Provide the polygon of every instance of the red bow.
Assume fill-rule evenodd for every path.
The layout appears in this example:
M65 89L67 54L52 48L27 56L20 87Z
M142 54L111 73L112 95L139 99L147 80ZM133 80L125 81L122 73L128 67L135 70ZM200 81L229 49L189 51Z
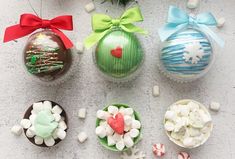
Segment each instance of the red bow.
M60 37L64 44L67 49L68 49L74 46L73 45L72 43L64 33L59 30L59 29L68 30L73 30L73 25L72 16L69 15L59 16L51 20L47 20L39 18L39 17L32 14L22 14L20 20L20 24L19 24L6 28L4 38L4 42L7 42L16 39L20 38L29 34L40 28L46 28L50 29L54 32Z

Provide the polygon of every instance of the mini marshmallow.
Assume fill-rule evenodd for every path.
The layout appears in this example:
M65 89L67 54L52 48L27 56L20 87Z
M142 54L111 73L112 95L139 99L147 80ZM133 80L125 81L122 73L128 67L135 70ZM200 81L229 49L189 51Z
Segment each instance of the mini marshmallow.
M96 116L97 114L97 118L104 120L107 120L111 115L107 112L102 110L98 110Z
M172 121L176 119L176 117L177 117L175 112L173 111L168 111L170 110L166 111L165 116L166 119L171 120L172 120Z
M174 123L170 122L171 121L166 121L165 126L164 124L165 130L169 131L173 131L175 128L175 127Z
M33 112L36 113L37 113L43 110L44 106L42 102L37 102L39 103L34 103L33 106Z
M188 116L190 109L187 105L180 105L179 107L180 111L180 115L184 116Z
M63 110L61 109L62 108L57 105L52 108L52 112L55 114L61 114Z
M66 137L66 132L62 129L58 128L60 129L57 129L57 137L62 140Z
M125 124L124 127L124 131L126 132L130 131L132 127Z
M187 147L193 147L195 144L195 140L191 137L187 137L183 139L183 145Z
M55 121L58 122L61 120L61 115L59 114L53 114Z
M44 109L46 109L51 110L52 108L52 103L49 101L44 101L43 104Z
M190 155L186 152L180 152L178 155L178 159L191 159Z
M19 125L15 125L11 128L11 132L15 135L20 136L21 135L23 131L21 126Z
M217 27L220 28L224 26L225 22L225 18L223 17L218 19L217 20Z
M124 135L124 143L127 148L129 148L133 146L134 144L134 143L131 137L126 135L125 137Z
M141 128L141 124L140 121L133 119L132 122L132 128L135 129L140 129Z
M199 112L201 118L204 123L202 124L210 123L212 120L210 116L203 111L205 110L200 109Z
M153 96L157 97L158 96L160 95L160 91L159 86L155 85L153 88L152 92Z
M120 151L122 151L124 149L125 145L123 139L121 140L120 141L116 143L116 148Z
M61 120L59 123L58 127L62 129L62 130L66 130L67 129L67 125L66 125L65 121Z
M104 138L106 136L106 132L103 126L100 126L96 127L96 128L95 132L97 136L101 137L99 138Z
M196 103L192 101L190 101L187 105L190 109L190 111L194 112L195 111L199 109L199 105Z
M113 135L114 131L111 127L107 124L105 128L106 134L108 136Z
M36 117L36 116L37 115L33 114L29 116L29 119L31 123L34 123L34 121Z
M24 129L28 129L31 125L31 123L29 119L22 119L20 123L20 124Z
M130 137L134 138L138 136L140 132L139 131L138 129L131 129L129 133L130 135Z
M125 125L130 126L132 123L132 117L128 115L125 115L124 117L124 121Z
M113 137L114 136L108 136L108 138L107 136L108 146L112 146L116 144L116 142Z
M119 113L124 114L125 114L125 109L127 108L122 107L120 108L119 109Z
M50 138L44 139L44 142L46 146L50 147L54 145L55 144L55 140L51 137Z
M90 13L91 12L94 10L95 10L95 6L93 2L88 3L86 6L85 4L85 8L86 12Z
M123 135L120 135L116 133L114 133L113 138L116 142L120 142L118 141L122 140Z
M187 6L189 9L193 9L197 8L199 4L199 0L188 0L187 5Z
M32 138L36 135L33 133L31 133L33 132L29 130L31 129L27 129L26 134L26 135L28 138Z
M57 135L59 128L58 128L53 132L52 136L55 140L58 139L58 135Z
M86 141L88 137L86 133L84 132L80 132L78 135L78 140L81 144L82 143Z
M119 110L118 107L114 106L110 106L109 105L108 110L109 113L114 115L118 113Z
M40 136L35 136L34 139L35 144L39 145L43 144L43 138L39 137Z
M210 105L210 109L214 111L219 111L220 109L220 103L216 102L211 102Z
M188 130L189 135L192 137L199 136L201 134L199 129L193 128L194 127L189 127Z
M83 108L79 109L78 113L78 117L82 119L85 119L86 117L86 108Z
M181 133L173 132L175 131L171 132L171 137L177 140L181 139L183 137L179 134Z
M132 115L134 112L135 111L131 108L125 108L124 113L126 115Z
M77 41L75 47L76 45L76 48L78 52L79 53L83 53L84 51L84 47L83 43L82 43L79 41Z

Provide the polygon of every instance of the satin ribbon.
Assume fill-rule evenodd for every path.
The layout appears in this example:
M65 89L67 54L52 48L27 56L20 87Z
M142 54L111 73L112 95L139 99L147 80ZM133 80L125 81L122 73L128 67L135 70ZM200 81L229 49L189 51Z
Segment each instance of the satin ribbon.
M179 31L189 27L196 28L200 30L208 35L213 39L222 47L224 46L224 41L213 32L209 27L210 26L216 26L217 24L217 22L214 16L210 13L209 12L200 14L195 17L193 17L189 15L185 12L174 6L170 6L168 14L168 17L167 24L158 30L159 35L161 40L163 41L167 40L170 36Z
M6 42L20 38L29 34L40 28L46 28L51 30L59 36L63 42L66 48L68 49L74 46L73 45L73 44L64 33L59 30L59 29L68 30L73 30L73 25L72 16L69 15L59 16L50 20L42 19L32 14L22 14L20 18L20 23L16 25L11 26L5 29L4 42Z
M88 48L92 47L95 44L111 30L116 27L120 27L122 29L127 32L136 32L140 33L145 34L148 32L144 30L143 29L136 26L131 23L135 22L139 22L143 21L143 18L140 10L139 7L133 7L135 8L131 8L124 12L122 16L120 18L116 19L112 19L110 16L102 14L94 14L92 17L92 25L93 33L85 39L85 47Z

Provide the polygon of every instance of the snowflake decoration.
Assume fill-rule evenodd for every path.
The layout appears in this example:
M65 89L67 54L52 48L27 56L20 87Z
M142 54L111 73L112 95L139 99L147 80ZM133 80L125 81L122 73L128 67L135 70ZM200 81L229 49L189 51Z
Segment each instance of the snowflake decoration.
M122 156L121 154L121 159L144 159L145 158L145 154L141 151L135 146L135 148L134 146L131 150L130 148L130 154L126 153L128 152L123 152Z
M185 46L184 52L186 52L183 55L183 59L187 62L191 61L192 64L196 64L201 60L204 55L204 52L202 48L201 49L201 44L199 42L196 42L189 44Z

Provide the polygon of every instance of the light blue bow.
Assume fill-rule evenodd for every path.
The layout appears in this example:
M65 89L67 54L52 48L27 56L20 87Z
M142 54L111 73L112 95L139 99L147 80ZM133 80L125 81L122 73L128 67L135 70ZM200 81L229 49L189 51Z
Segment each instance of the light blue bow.
M209 12L200 14L195 17L190 16L185 12L174 6L170 6L168 14L168 17L167 24L158 30L159 35L161 40L164 41L168 39L171 35L179 31L189 27L196 28L197 28L208 35L213 39L222 47L224 46L224 41L213 32L208 26L216 26L217 24L217 22L214 16L210 13Z

